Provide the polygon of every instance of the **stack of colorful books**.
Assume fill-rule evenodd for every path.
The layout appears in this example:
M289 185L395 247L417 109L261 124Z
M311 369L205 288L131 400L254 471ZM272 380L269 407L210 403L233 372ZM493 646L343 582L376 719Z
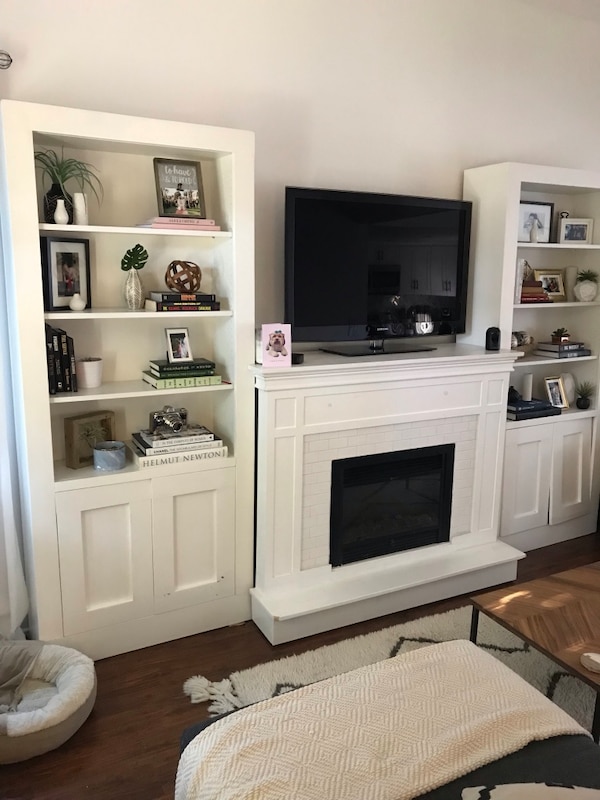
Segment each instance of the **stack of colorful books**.
M533 350L533 355L541 357L558 359L577 358L585 356L590 356L592 353L591 349L587 348L583 342L576 342L571 341L562 343L542 342L538 342L535 350Z
M542 281L528 280L522 280L520 300L521 304L540 303L545 303L552 302L552 300L544 290L543 287Z
M141 468L167 466L175 464L189 464L197 461L211 459L222 459L227 457L228 449L221 439L206 427L198 424L190 423L177 432L163 429L154 431L145 428L133 433L130 446L134 462Z
M142 379L156 389L166 389L189 388L222 384L222 377L215 374L215 362L205 358L197 358L183 363L170 362L166 359L155 359L149 361L149 369L142 372Z
M164 216L154 217L142 223L138 223L137 227L142 227L167 230L177 230L216 231L222 230L216 223L214 219L204 219L196 217L182 215L180 216Z
M520 399L509 400L507 407L507 419L513 421L524 420L560 414L562 409L554 406L547 401L538 399L533 399L529 401Z
M145 302L145 310L154 312L161 311L196 311L200 312L220 310L220 303L214 294L209 294L197 292L187 293L152 291L149 295Z

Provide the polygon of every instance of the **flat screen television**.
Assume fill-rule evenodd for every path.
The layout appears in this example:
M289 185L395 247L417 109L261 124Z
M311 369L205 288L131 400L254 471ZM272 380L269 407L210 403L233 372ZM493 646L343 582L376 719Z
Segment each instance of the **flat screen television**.
M323 349L345 355L363 355L384 350L407 351L435 349L427 344L428 337L465 332L468 270L472 203L464 201L349 191L285 187L285 321L291 324L294 342L323 342Z

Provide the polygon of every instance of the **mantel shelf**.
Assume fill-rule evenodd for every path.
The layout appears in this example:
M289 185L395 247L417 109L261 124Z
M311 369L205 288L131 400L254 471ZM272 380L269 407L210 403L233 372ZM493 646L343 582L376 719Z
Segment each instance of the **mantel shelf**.
M186 236L212 238L232 238L232 233L228 231L182 230L176 230L138 226L74 225L64 225L44 223L39 223L39 231L48 232L73 233L77 234L84 233L92 234L96 233L103 234L122 234L131 235Z

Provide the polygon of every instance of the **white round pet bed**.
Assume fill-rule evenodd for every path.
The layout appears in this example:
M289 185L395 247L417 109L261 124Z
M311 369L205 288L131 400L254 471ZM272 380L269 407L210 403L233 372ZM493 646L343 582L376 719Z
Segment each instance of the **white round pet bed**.
M19 700L15 711L0 712L0 764L14 763L45 753L58 747L74 734L88 717L93 707L96 695L96 677L94 663L90 658L74 649L57 645L43 644L19 688Z

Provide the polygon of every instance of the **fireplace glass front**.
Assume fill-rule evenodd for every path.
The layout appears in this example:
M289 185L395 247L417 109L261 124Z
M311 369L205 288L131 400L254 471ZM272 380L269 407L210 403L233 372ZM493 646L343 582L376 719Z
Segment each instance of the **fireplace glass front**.
M449 541L452 498L452 486L455 444L447 444L332 461L330 536L330 563L337 566L433 544Z

